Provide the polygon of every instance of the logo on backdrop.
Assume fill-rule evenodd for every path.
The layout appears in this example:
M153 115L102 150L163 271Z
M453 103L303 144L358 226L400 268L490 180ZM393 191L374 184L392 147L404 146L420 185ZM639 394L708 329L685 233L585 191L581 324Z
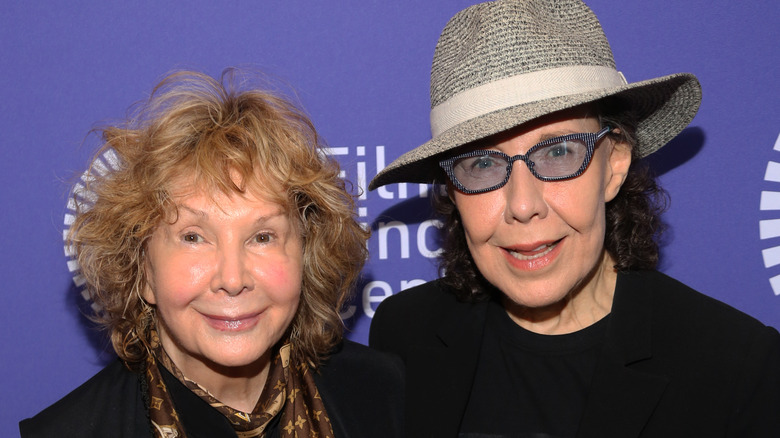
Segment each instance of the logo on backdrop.
M432 260L442 252L436 241L437 229L442 226L439 220L425 220L418 223L407 223L394 219L383 221L379 218L374 225L374 231L368 243L369 250L375 261L371 267L380 274L381 278L373 277L356 292L357 302L348 306L341 315L344 320L350 318L359 311L371 318L380 302L401 290L421 284L436 276L435 270L410 273L411 278L399 278L400 272L393 266L408 260ZM368 171L370 158L375 159L376 167L369 166L380 171L386 166L385 146L365 147L329 147L323 151L333 156L342 164L341 177L351 180L361 192L358 198L358 217L365 228L372 227L368 204L381 204L383 209L390 207L399 202L413 198L428 198L432 186L425 184L394 184L369 193L367 189L369 178ZM67 235L79 209L83 211L94 205L94 194L87 188L93 171L101 176L118 167L118 159L113 150L108 150L92 164L91 170L85 171L72 189L64 219L64 247L68 268L81 296L97 311L101 310L92 300L73 250L67 243ZM414 264L425 266L424 262ZM435 262L427 265L434 266Z
M350 305L340 314L344 320L352 317L359 308L367 317L372 318L377 306L386 298L402 290L421 284L436 277L436 271L430 269L426 272L414 272L411 278L397 278L400 274L396 266L405 260L419 260L423 262L415 265L434 266L436 263L423 263L427 260L432 262L442 251L436 242L437 230L443 225L440 221L432 219L409 223L394 219L386 221L377 218L374 230L368 244L372 258L376 260L371 267L382 275L382 278L373 278L356 292L360 303ZM368 207L369 201L372 205L381 204L384 209L400 202L414 198L428 198L433 186L426 184L399 183L381 187L373 192L368 192L367 187L370 180L367 169L372 168L379 172L386 166L385 146L377 146L370 148L363 146L354 147L331 147L325 151L342 163L341 177L354 182L360 190L358 201L358 216L364 227L370 227ZM372 154L375 162L370 161Z
M761 192L760 206L760 210L772 212L776 216L780 216L780 186L775 190L765 190ZM765 240L780 237L780 218L760 220L759 225L760 239ZM762 254L765 268L769 269L780 265L780 246L778 246L776 241L768 240L768 247L762 250ZM770 160L767 164L764 180L773 183L780 183L780 162ZM771 274L769 281L775 295L780 297L780 274ZM774 144L774 151L780 152L780 133ZM774 268L771 272L778 272Z
M80 268L74 250L67 244L67 236L74 222L77 212L87 210L93 206L95 201L94 197L94 193L88 190L88 183L93 177L93 172L104 176L108 171L113 170L118 168L118 159L113 150L109 149L93 162L91 168L84 172L72 189L67 204L67 210L64 217L64 230L63 234L64 248L68 268L71 273L74 284L78 289L81 295L91 306L96 312L100 311L100 307L92 301L92 297L86 286L86 281L80 272Z

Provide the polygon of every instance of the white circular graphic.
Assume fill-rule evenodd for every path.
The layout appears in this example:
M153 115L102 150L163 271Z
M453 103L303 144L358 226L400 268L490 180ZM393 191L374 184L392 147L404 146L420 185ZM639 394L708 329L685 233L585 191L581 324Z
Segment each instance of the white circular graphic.
M761 192L760 207L760 211L780 211L780 187L777 191L765 190ZM760 239L765 240L780 237L780 219L759 220ZM761 250L765 268L771 268L780 264L780 246L775 245ZM764 180L769 182L780 183L780 162L770 161L767 164ZM775 296L780 296L780 275L773 275L769 280ZM774 145L774 150L780 153L780 133Z
M85 279L81 274L79 265L73 250L67 243L67 237L78 211L85 211L92 207L95 201L95 194L88 189L89 181L94 178L92 171L100 175L104 175L111 170L116 170L118 166L118 158L113 150L109 149L94 160L89 169L82 174L79 181L75 184L70 193L64 218L64 228L63 232L64 252L67 259L67 265L74 283L80 294L91 306L95 312L100 312L100 306L93 302L91 295L86 286Z

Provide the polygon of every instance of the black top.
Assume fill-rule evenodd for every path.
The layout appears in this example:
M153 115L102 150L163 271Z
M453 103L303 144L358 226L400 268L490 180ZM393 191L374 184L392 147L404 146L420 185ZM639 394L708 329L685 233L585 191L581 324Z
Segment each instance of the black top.
M352 438L375 437L397 438L403 436L403 402L404 372L399 360L394 356L372 350L362 345L347 340L319 367L313 378L325 405L336 438ZM54 404L32 418L20 421L20 430L22 438L37 437L80 438L84 437L147 438L151 436L150 425L141 390L142 376L127 369L119 360L105 368L88 381ZM161 372L189 437L236 437L235 433L225 417L188 389L162 367Z
M558 335L542 335L527 330L514 323L498 302L488 304L486 323L480 358L470 396L460 429L460 437L474 437L484 434L494 437L537 438L574 438L582 415L598 355L606 332L607 317L586 328L570 334Z

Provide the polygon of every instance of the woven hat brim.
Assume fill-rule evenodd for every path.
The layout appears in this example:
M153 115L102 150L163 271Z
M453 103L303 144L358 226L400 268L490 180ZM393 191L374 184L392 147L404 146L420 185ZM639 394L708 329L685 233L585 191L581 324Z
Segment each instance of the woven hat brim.
M638 119L636 135L640 155L644 157L659 149L685 129L693 119L701 103L701 87L695 76L688 73L680 73L633 83L617 87L522 104L492 112L469 120L447 130L437 137L402 155L375 176L369 185L369 191L384 185L403 182L420 183L443 182L444 175L437 162L446 157L448 152L458 147L504 131L549 114L593 102L606 97L618 96L629 102Z

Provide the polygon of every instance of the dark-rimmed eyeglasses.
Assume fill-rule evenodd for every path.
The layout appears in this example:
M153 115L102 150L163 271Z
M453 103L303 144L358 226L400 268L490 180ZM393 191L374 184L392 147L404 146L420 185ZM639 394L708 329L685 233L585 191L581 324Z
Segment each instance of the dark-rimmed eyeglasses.
M517 161L523 161L534 176L538 179L546 182L563 180L573 178L582 174L590 163L596 143L612 129L608 126L595 133L580 133L570 134L545 140L533 146L523 155L509 156L503 152L492 150L475 150L444 160L439 163L457 189L467 194L482 193L498 189L507 183L511 175L513 164Z

